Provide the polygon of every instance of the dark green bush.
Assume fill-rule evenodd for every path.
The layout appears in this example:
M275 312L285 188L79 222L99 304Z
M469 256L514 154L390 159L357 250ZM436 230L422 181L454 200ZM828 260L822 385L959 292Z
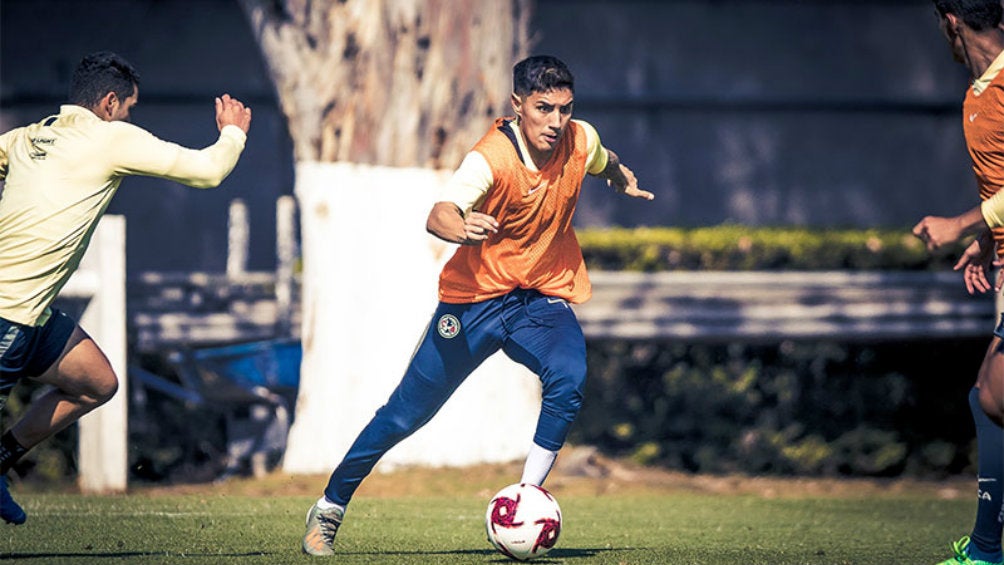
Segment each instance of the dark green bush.
M619 228L578 230L578 237L588 266L595 269L640 271L691 270L920 270L952 268L962 246L952 246L932 255L927 252L921 242L905 230L826 230L799 228L755 228L733 225L724 225L710 228Z
M573 430L572 441L596 445L612 456L629 456L640 462L696 472L857 476L938 476L965 470L974 462L972 450L973 429L966 398L986 344L986 339L916 343L841 344L828 342L785 342L778 345L726 345L612 342L590 343L589 352L590 373L583 410Z
M693 471L867 476L930 475L957 472L971 465L973 433L966 398L987 341L980 340L860 344L786 342L778 345L590 342L590 388L573 440L597 445L611 454L634 457L637 461ZM950 270L964 247L960 244L931 254L906 230L818 230L799 228L754 228L725 225L698 229L652 228L580 230L579 238L587 264L593 269L642 271L695 270Z

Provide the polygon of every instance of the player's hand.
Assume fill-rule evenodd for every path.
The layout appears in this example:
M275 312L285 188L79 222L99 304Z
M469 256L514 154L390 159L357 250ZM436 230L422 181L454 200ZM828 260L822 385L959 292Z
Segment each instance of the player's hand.
M497 233L498 229L498 223L496 219L488 214L472 211L464 220L464 232L463 239L459 242L464 245L477 245L488 239L491 234Z
M637 180L633 172L623 164L619 164L619 168L621 174L619 179L608 179L607 183L616 190L623 193L628 196L650 200L654 200L654 194L639 188Z
M944 245L953 243L961 238L963 234L959 223L956 218L950 218L935 216L927 216L914 226L912 233L924 242L929 251L933 251Z
M987 277L990 266L990 250L985 249L978 238L970 244L954 267L954 270L961 270L967 291L971 294L984 293L992 288ZM997 280L997 289L1001 281Z
M225 125L234 125L240 128L247 134L251 121L251 108L245 107L243 103L227 94L223 94L222 96L215 99L216 115L216 121L219 130L222 130Z

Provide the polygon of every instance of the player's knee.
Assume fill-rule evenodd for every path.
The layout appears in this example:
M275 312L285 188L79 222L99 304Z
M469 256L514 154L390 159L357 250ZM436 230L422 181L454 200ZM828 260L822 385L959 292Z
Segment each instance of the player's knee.
M407 437L416 431L426 423L429 419L413 413L400 412L395 414L384 414L383 423L382 427L385 434L394 441L399 441Z
M552 368L552 373L549 377L544 379L543 402L545 409L568 421L574 420L582 403L586 374L585 361L571 358Z
M84 388L81 395L81 399L94 407L100 406L108 402L116 393L119 387L119 382L115 374L111 370L94 375L86 381Z
M994 393L993 388L988 386L980 387L979 400L980 406L989 418L1000 426L1004 420L1004 399Z

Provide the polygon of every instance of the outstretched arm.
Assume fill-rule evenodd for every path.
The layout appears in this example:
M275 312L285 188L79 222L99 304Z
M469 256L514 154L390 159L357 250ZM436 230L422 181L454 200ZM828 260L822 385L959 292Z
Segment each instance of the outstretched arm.
M201 150L185 148L177 144L161 140L143 129L124 122L115 122L112 126L115 132L113 169L116 173L154 176L171 180L197 188L211 188L219 185L234 168L245 145L247 132L251 119L251 111L239 101L225 94L215 100L216 123L220 133L215 143Z
M953 269L963 272L963 278L969 294L984 293L991 289L988 276L991 272L995 246L991 232L985 231L969 245ZM1000 290L1000 279L993 288L996 290Z
M1004 190L997 192L979 205L963 213L953 217L929 216L925 217L913 228L912 233L924 241L929 250L934 250L944 245L953 243L966 236L991 228L1004 227Z
M987 228L980 206L976 206L970 210L954 217L926 216L914 226L912 233L923 241L928 249L933 251L945 245L951 244L968 235Z
M606 149L608 155L607 166L596 176L605 179L608 185L612 187L619 192L630 196L647 200L653 200L655 194L638 188L637 180L633 172L627 167L621 163L618 156L612 150Z

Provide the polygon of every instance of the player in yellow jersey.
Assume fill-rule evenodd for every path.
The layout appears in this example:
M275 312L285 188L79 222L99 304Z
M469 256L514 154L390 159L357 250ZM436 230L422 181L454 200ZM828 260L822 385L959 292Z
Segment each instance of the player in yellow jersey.
M0 516L8 523L21 524L27 517L8 492L5 474L25 452L113 397L119 382L102 350L72 318L50 306L80 262L96 226L124 177L131 175L156 176L200 188L216 187L231 172L244 148L252 111L228 95L215 99L218 140L200 151L161 140L127 121L139 95L139 75L127 61L112 52L99 52L84 57L73 74L68 100L59 113L0 135L0 360L0 408L21 377L51 385L0 438Z
M987 276L995 256L1003 252L1004 231L1001 227L1002 198L1000 190L1004 183L1004 34L1000 26L1004 12L999 0L934 0L941 30L945 36L957 61L965 65L972 74L973 83L966 93L963 109L963 129L979 191L983 204L953 218L929 216L922 219L912 230L931 250L977 231L979 235L954 268L963 270L965 283L970 292L985 292L991 288ZM1001 541L1004 510L1004 431L1002 424L1004 405L1004 314L1002 314L969 395L969 405L975 424L979 457L977 514L972 533L952 545L954 556L939 565L1004 565Z
M385 452L428 422L464 380L482 362L499 349L540 376L542 396L541 411L520 482L542 485L579 409L586 372L585 340L569 303L580 303L590 298L591 288L571 221L585 174L606 179L618 192L651 201L652 193L639 189L635 176L602 144L596 131L586 122L571 119L574 95L572 74L558 58L537 55L517 63L513 71L512 118L499 118L463 161L428 216L427 231L446 241L461 244L440 275L438 307L398 387L360 434L331 476L323 496L309 509L302 550L311 555L332 555L334 538L352 494Z

